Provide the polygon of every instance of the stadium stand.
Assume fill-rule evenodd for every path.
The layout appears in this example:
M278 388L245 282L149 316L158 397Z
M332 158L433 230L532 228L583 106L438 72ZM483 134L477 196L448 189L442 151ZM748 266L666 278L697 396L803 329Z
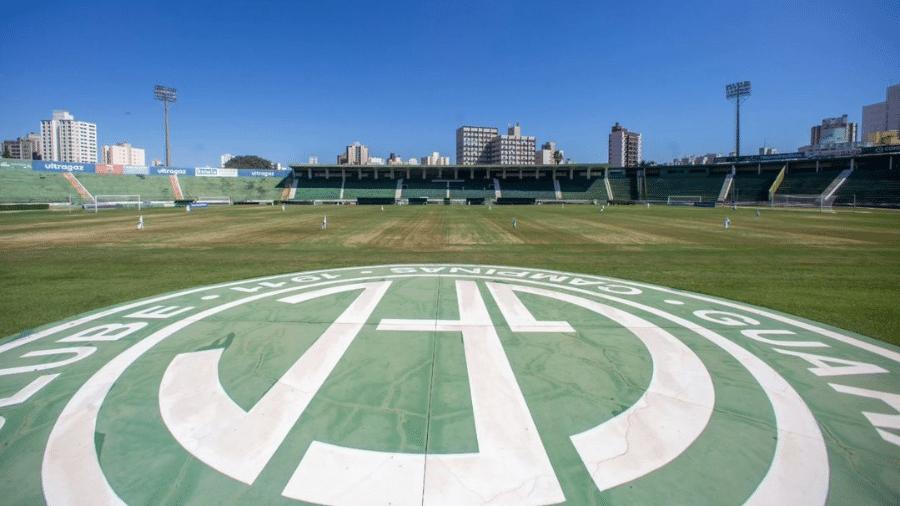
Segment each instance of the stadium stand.
M282 179L275 177L181 177L180 181L182 190L187 198L212 197L225 196L230 197L233 202L252 201L258 200L263 201L280 199L282 189L278 186Z
M344 186L344 199L353 199L361 197L368 198L394 198L396 193L397 180L388 178L370 179L369 178L361 179L347 177Z
M77 178L86 189L93 195L140 195L141 200L173 200L174 197L170 181L168 176L154 175L110 175L88 174L78 174Z
M494 192L493 181L486 179L476 179L472 180L467 180L463 182L449 182L450 194L450 199L485 198L494 198Z
M33 171L29 168L1 168L0 173L0 203L18 203L39 202L43 203L70 202L77 203L81 201L78 194L61 174L57 173Z
M778 189L777 193L782 195L819 194L824 191L841 171L839 170L827 170L819 172L807 171L789 171Z
M835 204L843 205L896 207L900 206L900 170L855 170L837 191Z
M342 181L340 177L323 178L312 178L298 177L296 181L297 186L294 199L306 201L315 200L336 200L340 198L341 192Z
M593 178L577 177L570 179L567 177L558 177L557 180L559 184L563 199L568 200L596 200L605 202L608 198L603 177L591 177Z
M544 177L540 178L526 177L522 179L515 178L499 179L500 184L501 196L504 198L529 198L549 200L556 200L556 195L552 178Z
M409 179L404 179L401 198L418 198L441 199L445 198L447 193L447 183L443 181L424 180L413 178Z
M614 201L626 201L635 200L638 198L635 178L627 176L623 174L616 174L610 173L609 178L610 187L613 194L612 196Z
M670 174L666 175L646 178L646 200L665 201L671 196L700 196L704 202L715 201L723 184L724 174L711 175Z
M777 171L771 171L758 174L756 172L748 173L737 172L733 180L732 191L725 200L729 202L733 200L740 202L765 202L769 200L768 191L775 179L778 173Z

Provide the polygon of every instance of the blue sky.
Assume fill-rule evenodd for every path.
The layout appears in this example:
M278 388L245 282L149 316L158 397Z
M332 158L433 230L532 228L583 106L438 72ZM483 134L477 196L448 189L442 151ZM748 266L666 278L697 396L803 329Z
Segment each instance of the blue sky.
M809 127L827 116L845 114L859 122L862 105L883 100L886 86L900 82L900 11L897 0L750 2L738 9L732 2L628 2L414 1L395 2L255 1L139 2L45 1L5 9L0 24L0 137L13 138L35 129L55 109L69 109L77 118L97 123L100 144L126 140L147 150L149 159L162 158L162 106L151 98L154 83L177 87L180 99L171 112L173 166L217 165L219 153L257 154L284 163L303 161L313 153L329 164L347 143L362 141L377 155L422 156L435 150L454 156L454 131L462 123L502 127L516 121L540 142L554 139L576 162L606 161L608 128L616 121L644 135L644 159L663 161L690 153L727 152L733 149L733 106L723 98L725 83L751 79L755 91L742 111L743 152L752 153L765 142L785 152L809 142Z

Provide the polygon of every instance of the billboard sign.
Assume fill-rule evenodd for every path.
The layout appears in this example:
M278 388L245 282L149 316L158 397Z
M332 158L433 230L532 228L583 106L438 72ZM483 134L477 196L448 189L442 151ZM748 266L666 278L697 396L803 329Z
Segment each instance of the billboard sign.
M125 165L123 168L123 174L128 175L149 175L149 168L144 166L140 166Z
M95 170L96 174L109 175L120 175L124 173L124 166L117 164L97 164Z
M68 172L91 173L95 173L95 164L91 163L84 163L62 162L36 160L32 162L32 170L38 171L61 172Z
M183 176L194 176L194 169L192 168L159 167L151 167L148 174L155 175L164 175L168 176L172 175Z

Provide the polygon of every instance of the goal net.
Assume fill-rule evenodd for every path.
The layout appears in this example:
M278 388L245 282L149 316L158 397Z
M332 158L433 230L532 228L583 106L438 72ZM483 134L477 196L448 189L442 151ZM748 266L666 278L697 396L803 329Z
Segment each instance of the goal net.
M810 208L831 209L834 201L836 197L825 198L819 194L775 194L771 202L772 206L781 207L801 207Z
M698 195L669 195L667 198L667 205L673 206L676 205L681 205L690 206L703 201L702 196Z
M141 210L143 205L140 195L95 195L93 202L84 207L95 212L103 209L130 208Z
M232 201L230 197L226 196L199 196L194 202L210 205L231 205Z

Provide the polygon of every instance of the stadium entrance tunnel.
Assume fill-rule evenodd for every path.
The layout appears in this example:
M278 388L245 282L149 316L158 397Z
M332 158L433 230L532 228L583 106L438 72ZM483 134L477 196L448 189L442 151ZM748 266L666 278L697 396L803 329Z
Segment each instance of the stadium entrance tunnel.
M0 458L5 474L0 489L7 503L212 503L427 504L759 503L763 504L890 503L900 496L900 348L822 324L736 302L642 283L574 273L482 265L428 265L373 266L295 273L201 287L120 304L72 318L0 342Z

